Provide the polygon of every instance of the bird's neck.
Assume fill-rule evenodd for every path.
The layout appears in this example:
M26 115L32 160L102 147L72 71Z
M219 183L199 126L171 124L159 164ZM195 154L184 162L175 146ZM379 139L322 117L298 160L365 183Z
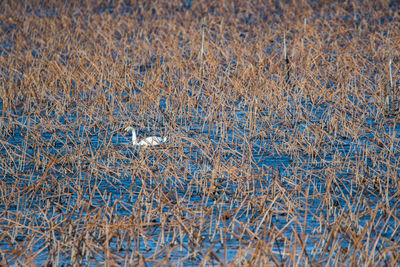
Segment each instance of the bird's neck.
M138 143L137 140L138 142L136 132L135 130L132 130L132 141L133 145L136 145Z

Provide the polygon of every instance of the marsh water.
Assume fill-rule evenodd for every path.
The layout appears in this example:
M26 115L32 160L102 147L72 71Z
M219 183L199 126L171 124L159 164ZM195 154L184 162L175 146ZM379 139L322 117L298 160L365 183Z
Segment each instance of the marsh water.
M224 116L232 116L225 121L235 122L235 130L229 130L218 121L213 125L206 122L207 108L200 108L191 112L198 117L179 119L180 128L174 132L162 131L163 118L158 119L160 131L154 131L155 125L147 125L139 132L139 136L147 136L147 132L169 135L169 141L160 147L146 148L132 146L130 136L123 136L122 127L115 126L108 129L90 127L91 119L70 114L53 118L59 121L59 128L49 133L41 129L40 118L3 114L5 124L14 122L15 126L12 132L6 132L6 125L2 124L2 145L0 152L6 165L14 167L8 170L2 169L2 185L19 184L19 188L28 188L46 176L69 184L64 185L69 193L63 196L56 196L50 191L46 194L29 195L13 201L11 205L0 204L1 211L29 213L37 228L46 223L42 214L36 218L35 212L44 208L45 199L53 199L50 205L55 205L45 216L56 217L61 223L67 215L71 221L85 218L87 210L64 210L55 206L74 208L74 202L90 199L91 209L101 209L115 202L112 212L104 210L101 214L118 218L131 218L145 213L137 210L161 210L173 217L171 203L160 203L160 191L178 201L186 210L213 210L208 216L220 216L225 211L236 210L235 222L227 222L221 227L232 227L226 224L250 223L249 230L257 232L263 225L253 223L255 218L265 225L256 208L241 204L248 194L241 192L242 182L235 181L229 172L214 174L215 154L223 164L245 166L249 169L235 175L247 180L247 188L253 188L250 197L266 206L271 205L272 213L268 227L284 229L281 234L290 240L296 232L308 236L305 247L309 254L323 256L313 251L316 240L324 232L324 228L349 212L366 213L355 221L353 226L361 230L374 224L370 239L387 238L400 243L400 238L397 227L387 227L398 224L393 217L384 220L386 215L378 209L380 205L390 205L394 213L399 211L398 188L389 186L384 194L380 194L374 185L367 185L360 190L355 181L357 175L380 175L389 184L393 183L392 178L400 174L398 165L400 129L400 124L377 124L372 116L365 119L366 131L355 139L345 136L326 141L325 147L316 154L303 153L302 157L295 157L285 145L294 135L310 136L309 142L313 143L309 123L299 121L294 125L285 125L278 115L267 124L258 121L251 133L243 129L249 129L249 108L236 102ZM152 257L164 249L160 245L169 246L190 244L189 235L182 234L173 240L173 235L162 228L160 222L166 218L158 217L148 231L155 237L133 243L111 241L109 246L121 249L121 257L129 251L136 250L146 257ZM209 230L204 230L201 241L205 248L212 248L219 257L232 261L242 243L234 235L227 235L220 239ZM156 168L156 172L167 173L166 169L171 165L185 166L181 177L165 177L165 181L132 173L132 160L140 160L143 165ZM46 167L49 161L73 155L75 151L80 151L82 146L93 153L105 152L89 161L87 157L77 156L73 165L56 165L49 173ZM287 197L304 209L289 212L284 199L266 199L265 193L277 184L273 179L279 179L279 184L288 193ZM200 186L193 185L193 181L198 181L203 177L214 176L223 190L214 198L201 191ZM173 262L184 259L185 264L199 264L188 248L182 248L169 255ZM326 106L310 111L316 124L321 124L328 118L324 112L331 107ZM396 142L379 145L374 141L377 134L393 138ZM356 174L352 164L362 164L370 173ZM328 170L337 177L333 186L329 188L326 183ZM15 245L3 240L0 244L1 251L8 251ZM324 203L326 190L333 190L330 206ZM343 232L340 244L345 247L351 242ZM258 114L259 121L271 112L266 108ZM151 193L145 198L139 198L143 186ZM15 236L16 243L24 242L23 231L18 231L20 236ZM308 183L306 195L295 187ZM381 154L383 161L367 157L372 153ZM30 143L33 130L39 139L37 144ZM190 212L182 212L181 216L188 220L194 219ZM33 251L41 250L44 241L34 244ZM95 175L90 166L105 166ZM277 239L274 250L278 253L283 245ZM49 257L44 253L36 262L40 264ZM316 217L323 215L327 220L323 226ZM209 220L211 224L223 224L222 220ZM106 153L111 147L120 154ZM3 221L2 230L12 226ZM19 227L32 223L24 220ZM244 173L248 173L252 179L244 178ZM35 157L34 161L20 156ZM373 218L369 210L376 210ZM212 179L204 178L209 184ZM218 226L209 224L210 229ZM220 131L226 131L223 137ZM66 264L69 258L65 255Z
M290 4L272 3L250 8L240 1L222 7L206 4L208 12L205 17L203 5L184 0L179 6L123 3L118 8L109 3L63 6L39 5L34 8L27 3L14 8L0 3L0 11L7 20L0 22L0 245L0 263L14 265L147 265L290 265L391 264L399 262L400 224L400 134L397 60L396 55L396 24L395 2L386 9L368 5L345 7L352 12L344 12L341 6L312 3L293 13ZM133 146L130 134L123 135L126 126L136 127L139 139L150 136L167 136L167 143L154 147Z

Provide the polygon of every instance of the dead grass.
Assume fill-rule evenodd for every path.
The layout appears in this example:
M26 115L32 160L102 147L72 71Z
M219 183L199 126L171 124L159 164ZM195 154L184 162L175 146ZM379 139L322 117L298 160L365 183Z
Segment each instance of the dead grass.
M178 2L162 1L140 3L76 2L23 3L10 1L0 4L0 260L1 264L73 264L143 265L188 264L245 266L292 265L398 265L400 260L399 147L399 5L393 1L366 1L335 3L221 1L217 4L211 1ZM128 124L139 128L141 137L156 134L169 137L167 144L156 148L136 149L121 133ZM284 39L287 47L287 61L283 57ZM204 40L202 44L202 25L205 21Z

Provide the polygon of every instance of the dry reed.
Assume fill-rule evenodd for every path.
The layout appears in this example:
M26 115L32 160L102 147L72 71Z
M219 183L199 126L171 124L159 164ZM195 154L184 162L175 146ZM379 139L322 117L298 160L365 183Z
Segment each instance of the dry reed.
M400 261L400 191L399 61L400 41L399 4L394 1L368 1L320 3L273 1L189 1L175 2L161 0L152 2L98 1L79 2L3 1L0 6L0 264L143 265L189 264L246 266L291 265L397 265ZM145 149L132 146L129 139L122 137L122 128L134 125L142 136L157 134L169 137L165 145Z

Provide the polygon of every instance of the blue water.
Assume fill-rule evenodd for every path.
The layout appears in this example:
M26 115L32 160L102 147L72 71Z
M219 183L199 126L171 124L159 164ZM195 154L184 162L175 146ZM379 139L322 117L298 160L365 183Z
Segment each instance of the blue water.
M225 212L234 210L236 214L235 221L210 220L211 224L201 232L203 249L211 247L219 257L231 261L241 243L236 237L225 233L223 237L209 235L209 229L240 227L239 223L248 224L250 231L260 232L267 224L274 229L286 228L282 235L290 240L297 233L307 236L306 249L309 254L324 258L330 253L317 253L313 252L317 239L333 229L325 228L348 213L366 214L355 221L353 226L356 232L370 226L371 219L377 230L371 232L370 238L389 238L394 241L400 241L398 230L389 226L395 223L395 219L379 211L380 205L389 205L394 213L399 211L395 177L399 175L399 148L400 126L376 121L372 116L365 119L363 134L355 139L343 132L336 137L326 128L327 133L315 154L307 152L310 144L316 144L318 140L312 130L313 125L319 125L330 118L326 110L333 107L326 103L322 107L304 106L314 118L306 122L298 121L293 125L286 125L278 118L266 124L261 121L272 111L266 109L260 111L254 131L249 132L249 106L229 107L220 115L236 126L224 129L220 121L209 123L207 105L201 105L191 113L193 117L178 117L176 133L184 137L180 141L180 151L172 143L154 150L144 151L130 145L130 137L123 137L121 127L111 124L97 128L92 126L94 121L105 122L107 117L88 118L73 111L58 118L59 129L52 131L43 126L40 118L16 115L3 117L1 153L9 169L2 168L2 186L18 185L19 189L33 187L40 178L47 177L49 186L65 183L66 195L54 196L52 191L44 188L37 193L15 200L10 204L0 203L0 210L10 218L1 225L5 231L12 221L20 221L22 226L28 223L11 213L21 211L38 226L47 224L44 215L36 215L35 211L48 205L52 207L45 215L63 225L66 219L85 223L85 217L95 212L103 215L106 221L140 217L144 222L146 211L160 209L159 192L170 196L170 201L182 201L181 208L191 210L212 209L208 216L218 217ZM113 251L123 257L127 249L140 251L146 257L151 257L164 249L156 244L177 246L170 258L173 262L182 260L194 251L187 246L192 242L189 235L184 234L174 239L170 229L161 229L159 217L148 231L154 238L147 241L142 238L132 243L111 241L110 246L115 248L122 244L122 252ZM198 186L193 186L193 181L207 181L209 187L217 157L220 164L239 169L236 176L246 180L247 188L253 188L252 193L245 193L242 181L233 181L229 172L219 172L217 181L221 191L212 197L206 196ZM183 170L165 178L168 182L153 178L150 170L133 174L131 164L138 159L157 172L166 173L169 166L178 166ZM265 198L277 184L285 189L288 198L302 203L295 213L290 213L285 199L281 197L275 200ZM376 185L367 184L360 186L354 179L375 176L388 185L386 193L378 193ZM147 124L139 133L143 136L150 134L169 122ZM259 207L241 206L247 195L264 203ZM305 136L295 151L285 147L293 141L293 136ZM271 205L275 215L262 219L259 209ZM200 256L193 255L183 261L187 264L198 264ZM352 246L344 233L338 240L342 247ZM73 209L82 199L91 203L91 207ZM167 113L172 102L163 99L159 104ZM164 204L162 208L166 214L176 208L175 204ZM1 241L0 248L5 251L13 248L9 242ZM106 152L111 147L120 154L116 159ZM324 203L324 195L329 192L333 197L329 203ZM195 219L191 213L184 212L180 215L189 220ZM284 245L277 241L274 250L278 254ZM24 242L24 236L21 231L16 238L17 242ZM32 142L33 131L39 134L37 143ZM57 159L52 168L47 171L47 166L52 159ZM151 192L143 203L142 191ZM46 240L39 240L35 248L39 249ZM15 126L8 132L4 131L11 122ZM360 173L355 173L355 164L360 164ZM378 209L374 219L369 211ZM85 155L77 155L75 151L85 151ZM328 223L320 224L321 215ZM37 260L48 258L45 253ZM267 243L269 235L262 235ZM26 236L33 230L24 230ZM69 206L69 210L56 208ZM76 155L73 161L65 160ZM381 242L379 247L384 248L386 244ZM226 131L226 135L221 137L221 131ZM167 256L161 253L159 259Z
M171 67L169 56L150 53L146 62L132 60L129 56L130 50L116 49L110 52L112 61L125 63L135 76L124 80L125 88L115 90L115 85L105 77L97 77L93 85L86 88L87 80L57 80L53 86L60 88L64 82L68 90L61 90L41 102L28 99L23 92L16 95L11 108L0 98L0 233L7 233L0 236L0 261L18 265L18 252L30 246L37 255L35 264L42 265L50 256L46 246L65 237L64 229L74 227L72 235L81 240L87 237L101 247L104 238L101 226L122 224L121 229L116 229L123 239L113 237L108 244L113 254L123 258L137 251L146 259L168 259L174 264L198 265L210 249L215 253L208 263L230 263L240 250L252 247L247 253L248 260L258 245L252 233L262 242L273 242L273 251L279 262L288 264L284 251L286 241L302 240L306 253L315 261L344 254L336 250L330 251L329 242L336 242L338 249L350 249L348 256L353 256L353 245L358 242L371 248L375 243L377 255L400 242L399 227L400 208L398 178L400 174L400 127L396 117L385 116L376 100L377 83L382 81L382 73L375 72L375 58L365 55L368 64L360 67L346 88L338 88L336 79L321 75L313 76L320 86L334 94L339 90L347 91L343 101L323 96L309 96L292 84L276 92L277 103L262 94L265 84L241 80L237 73L250 58L246 55L219 58L220 68L216 68L215 81L206 76L199 80L190 68L185 72ZM39 61L44 58L59 66L73 66L75 57L68 46L59 48L57 57L36 43L21 49L21 55ZM135 21L142 24L145 12L156 19L157 10L122 2L118 8L112 3L105 3L90 11L98 14L107 13L115 17L135 14ZM127 124L135 126L141 137L155 134L168 136L170 141L159 148L144 150L131 145L130 136L123 137L123 129ZM277 17L284 15L277 2L272 13L261 11L263 18L251 13L241 16L241 8L233 9L244 25L258 27L259 19L280 23ZM215 45L221 47L237 38L248 41L249 48L259 40L244 26L237 35L226 32L222 42L212 29L208 33ZM164 73L158 76L156 96L148 106L149 113L143 113L137 102L146 99L149 78L160 68ZM22 85L24 74L11 68L0 67L1 86ZM182 33L177 35L179 56L198 65L198 52L187 46ZM36 9L27 3L25 12L35 14L38 18L62 16L56 5ZM179 219L191 226L195 225L199 240L189 233L175 234L170 222ZM264 45L266 57L281 55L282 36L276 35L276 39ZM259 67L259 75L268 76L280 88L282 79L268 63ZM124 36L123 30L118 27L110 32L119 48L121 40L130 44L135 43L136 35ZM0 56L7 58L15 51L16 43L11 38L0 43ZM107 103L118 103L93 112L85 111L102 96ZM106 256L102 248L82 263L103 262ZM0 22L4 35L11 36L20 25ZM60 259L60 264L71 264L70 249L65 247ZM335 64L339 58L338 52L328 48L326 60ZM178 7L180 11L191 12L194 2L187 0ZM136 223L148 224L142 232L124 226ZM145 31L143 38L153 45L159 41ZM347 33L336 45L344 48L351 34ZM88 10L82 5L74 15L76 20ZM243 92L233 87L234 78L242 82ZM333 118L340 118L338 129L333 129ZM304 259L303 246L293 248ZM261 103L253 120L254 102ZM81 61L82 68L91 68L91 62ZM147 213L162 213L148 221ZM300 78L307 73L293 73L293 80ZM215 7L209 9L209 16L218 15ZM165 20L174 16L176 11L163 15ZM357 85L356 80L364 80L368 87ZM58 108L61 102L69 104L60 112ZM45 80L50 78L44 70L40 77ZM202 190L213 187L212 195ZM335 18L324 11L323 17ZM346 12L345 20L352 19ZM394 20L389 15L385 22ZM280 232L280 238L271 240ZM55 236L48 237L52 229ZM287 36L287 43L294 39ZM302 43L308 45L311 39Z

